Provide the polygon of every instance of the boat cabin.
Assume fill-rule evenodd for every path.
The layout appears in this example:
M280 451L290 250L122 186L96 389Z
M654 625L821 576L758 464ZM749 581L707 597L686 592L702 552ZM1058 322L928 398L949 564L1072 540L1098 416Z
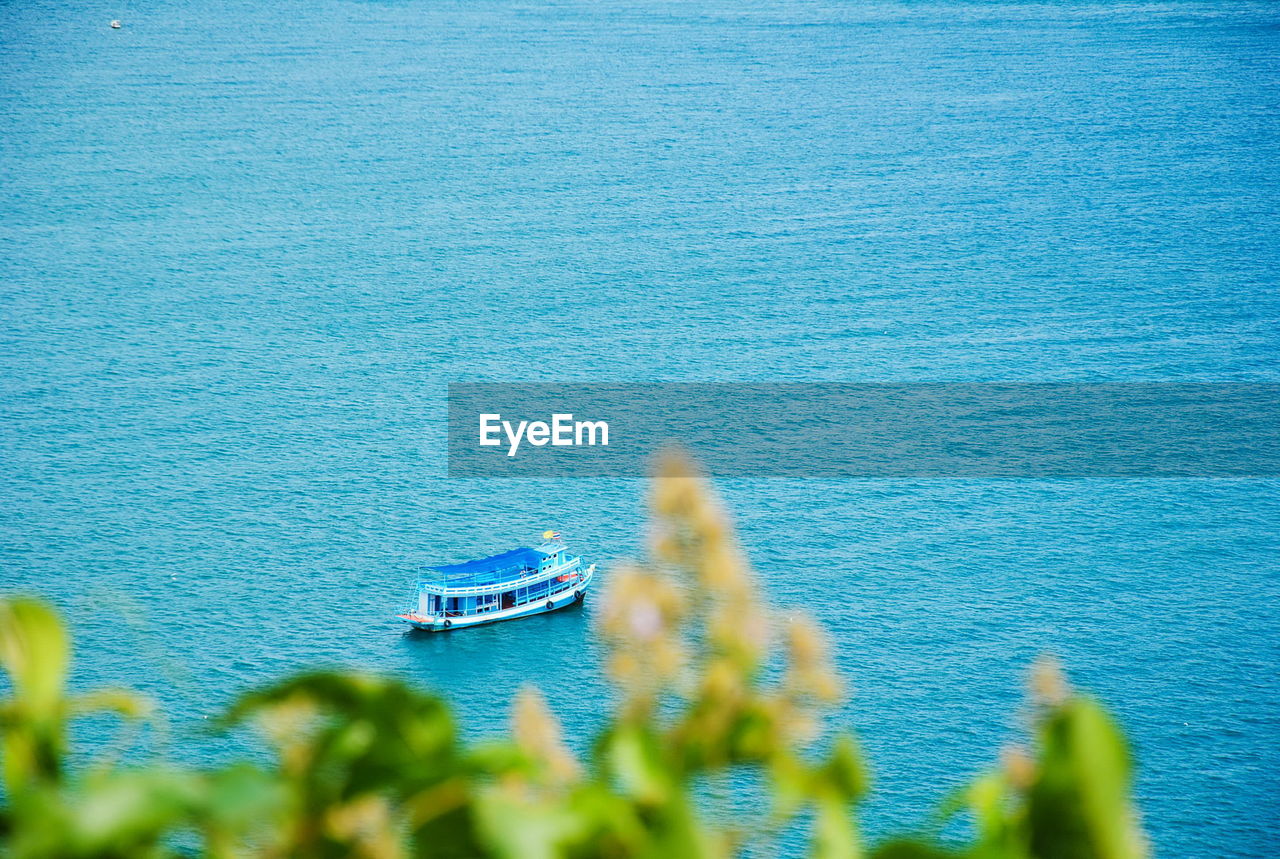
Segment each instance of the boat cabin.
M422 618L469 618L531 605L540 606L581 585L580 558L569 556L563 544L546 544L538 548L518 548L496 556L458 564L422 568L418 578L418 598L414 614Z

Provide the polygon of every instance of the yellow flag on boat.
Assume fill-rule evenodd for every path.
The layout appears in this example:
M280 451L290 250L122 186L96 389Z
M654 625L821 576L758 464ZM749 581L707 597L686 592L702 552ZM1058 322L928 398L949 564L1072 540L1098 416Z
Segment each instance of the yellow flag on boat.
M557 540L561 539L561 535L558 531L548 530L543 532L543 540L546 541Z

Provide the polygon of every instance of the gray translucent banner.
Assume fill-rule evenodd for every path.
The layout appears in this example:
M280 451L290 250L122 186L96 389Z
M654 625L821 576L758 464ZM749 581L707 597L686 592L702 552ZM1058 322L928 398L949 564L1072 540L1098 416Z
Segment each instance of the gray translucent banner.
M1265 477L1280 475L1280 384L1219 383L1043 384L567 384L452 383L449 387L448 463L450 477L640 476L648 472L654 451L673 441L690 450L710 474L724 476L908 478Z

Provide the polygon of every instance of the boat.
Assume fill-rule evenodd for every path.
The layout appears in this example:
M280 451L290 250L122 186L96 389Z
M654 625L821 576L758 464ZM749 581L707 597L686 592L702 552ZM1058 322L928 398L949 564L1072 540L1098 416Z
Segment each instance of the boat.
M557 532L547 531L538 547L521 547L494 556L457 564L424 567L417 572L414 605L397 617L420 630L445 631L517 618L557 610L583 601L595 573L596 564L584 568L580 557L570 555L561 536Z

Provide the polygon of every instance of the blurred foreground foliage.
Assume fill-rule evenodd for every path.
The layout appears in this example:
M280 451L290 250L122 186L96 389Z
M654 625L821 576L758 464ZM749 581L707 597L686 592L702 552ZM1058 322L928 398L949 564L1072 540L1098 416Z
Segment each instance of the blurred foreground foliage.
M0 818L0 853L17 857L125 857L170 855L340 857L709 857L775 854L777 832L800 819L809 829L808 851L817 857L1024 859L1129 859L1147 853L1129 796L1130 760L1123 737L1096 701L1071 692L1052 666L1040 666L1032 680L1034 718L1027 749L1007 749L999 763L948 799L923 833L871 846L858 834L855 811L869 781L854 738L823 729L822 717L843 695L820 629L794 616L775 632L720 506L685 461L674 455L663 463L654 484L652 560L616 571L601 614L619 703L586 762L573 757L540 693L528 688L514 701L510 736L484 744L463 744L444 702L394 679L350 673L308 672L243 696L223 718L223 726L254 724L275 752L275 765L192 770L159 763L128 765L109 759L67 771L67 721L86 714L109 712L135 728L154 718L149 705L131 693L109 690L72 698L64 686L71 650L63 626L46 604L21 598L0 602L0 661L9 675L9 693L0 704L4 787ZM716 797L738 773L760 786L760 807L749 814L717 807ZM956 815L970 818L963 835L942 839L938 833ZM771 654L783 663L780 671L764 671Z

